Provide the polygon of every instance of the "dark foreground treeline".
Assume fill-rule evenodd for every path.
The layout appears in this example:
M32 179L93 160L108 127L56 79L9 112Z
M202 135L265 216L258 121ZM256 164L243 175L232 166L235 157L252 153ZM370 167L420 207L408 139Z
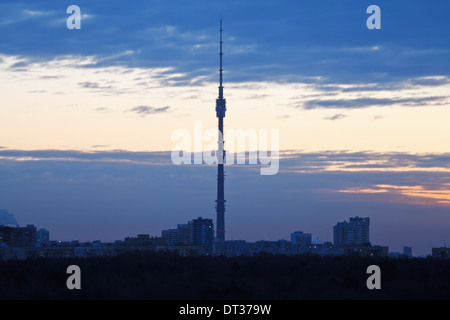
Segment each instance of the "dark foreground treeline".
M197 300L232 299L273 299L277 300L306 299L450 299L450 260L441 260L428 258L406 259L358 257L304 256L284 256L262 255L250 257L236 257L232 258L200 256L192 257L182 257L172 254L140 253L136 252L113 257L74 258L64 259L44 259L0 262L0 299L193 299ZM69 290L66 285L66 280L70 275L66 273L67 266L77 264L81 270L81 290ZM381 290L369 290L366 285L366 280L370 275L366 273L367 267L374 264L381 268Z

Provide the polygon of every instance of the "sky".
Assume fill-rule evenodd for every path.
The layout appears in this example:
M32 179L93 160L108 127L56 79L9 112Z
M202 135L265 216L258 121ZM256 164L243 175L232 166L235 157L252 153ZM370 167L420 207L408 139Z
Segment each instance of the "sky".
M160 236L160 231L200 216L215 219L216 173L214 164L173 164L171 153L177 145L172 136L178 130L190 133L194 142L198 122L203 125L198 146L201 150L212 144L201 134L216 127L215 103L218 93L219 19L223 20L223 41L224 95L227 100L225 129L257 132L274 130L278 131L279 169L274 175L260 175L261 164L226 164L226 239L265 240L289 239L290 232L301 230L326 241L333 241L332 226L353 216L369 216L371 220L371 242L400 252L404 246L411 246L415 255L431 254L431 248L450 243L450 125L450 44L448 40L450 3L444 0L422 1L349 0L337 1L134 1L131 5L123 0L69 1L44 0L40 1L4 0L0 5L0 218L49 229L51 238L60 240L111 241L142 233ZM67 6L78 5L81 12L81 29L67 29ZM374 4L380 7L381 29L367 29L367 8ZM225 148L233 145L225 131ZM250 151L251 145L235 151Z

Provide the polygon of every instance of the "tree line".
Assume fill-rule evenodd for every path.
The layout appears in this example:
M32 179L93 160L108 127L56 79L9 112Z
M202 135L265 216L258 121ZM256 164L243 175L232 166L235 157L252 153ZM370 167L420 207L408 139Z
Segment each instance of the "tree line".
M81 258L53 259L45 258L0 262L0 299L112 299L191 300L242 299L260 300L340 299L450 299L450 260L431 258L394 258L382 257L295 255L291 256L263 254L252 256L227 257L219 256L193 256L183 257L174 253L130 252L116 256ZM366 272L368 265L378 265L381 271L381 290L369 290L365 284L369 275ZM68 275L66 271L69 265L79 265L81 276L81 290L69 290L66 285Z

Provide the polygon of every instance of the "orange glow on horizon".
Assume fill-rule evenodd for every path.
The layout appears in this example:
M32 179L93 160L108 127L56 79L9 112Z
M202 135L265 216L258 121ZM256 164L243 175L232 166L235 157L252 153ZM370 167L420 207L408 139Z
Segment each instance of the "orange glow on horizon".
M413 198L415 203L422 203L425 201L428 205L429 202L437 204L441 204L450 205L450 189L447 188L450 184L446 183L439 188L434 188L430 189L420 185L407 186L395 185L382 184L374 185L373 188L357 188L357 187L340 190L337 192L350 193L373 194L385 193L389 193L395 195L405 196L409 198Z

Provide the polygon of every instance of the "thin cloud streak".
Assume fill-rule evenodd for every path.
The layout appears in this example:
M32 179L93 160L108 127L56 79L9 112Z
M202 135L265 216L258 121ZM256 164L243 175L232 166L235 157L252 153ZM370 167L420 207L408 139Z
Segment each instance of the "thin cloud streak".
M136 106L126 111L130 112L134 112L139 115L144 116L155 114L164 113L169 112L170 108L169 106L168 106L157 108L149 106Z
M387 152L383 153L370 151L353 152L345 151L299 152L301 151L290 150L292 151L281 151L280 154L283 164L279 169L288 172L296 171L303 173L334 172L444 172L450 172L450 153L440 153L420 154L393 152Z
M450 184L446 183L439 188L430 188L426 186L418 185L388 185L384 184L374 185L370 187L362 187L364 188L355 187L339 190L337 192L345 193L366 194L373 194L388 193L392 196L393 195L406 196L408 199L398 198L398 201L405 201L408 203L434 205L450 205Z
M347 116L341 113L337 113L339 114L336 114L332 116L325 117L324 119L333 121L345 118L346 116L347 118Z
M366 151L358 152L338 151L305 152L294 150L283 150L279 151L280 159L280 171L287 173L292 173L359 172L423 172L450 173L450 153L440 153L420 154L393 152L385 153ZM0 160L7 161L71 161L90 162L125 162L152 165L157 164L174 165L171 160L171 151L149 152L137 152L122 150L98 150L86 151L64 150L37 150L33 151L21 150L13 150L0 147ZM94 145L93 148L108 147L104 145ZM249 164L244 164L244 167L254 167Z
M448 96L433 96L431 97L405 98L389 99L391 98L358 98L354 99L316 100L312 100L306 101L303 105L304 109L308 110L320 108L341 109L356 109L372 107L383 107L396 105L397 106L414 107L436 105L440 105L446 102L448 103Z

